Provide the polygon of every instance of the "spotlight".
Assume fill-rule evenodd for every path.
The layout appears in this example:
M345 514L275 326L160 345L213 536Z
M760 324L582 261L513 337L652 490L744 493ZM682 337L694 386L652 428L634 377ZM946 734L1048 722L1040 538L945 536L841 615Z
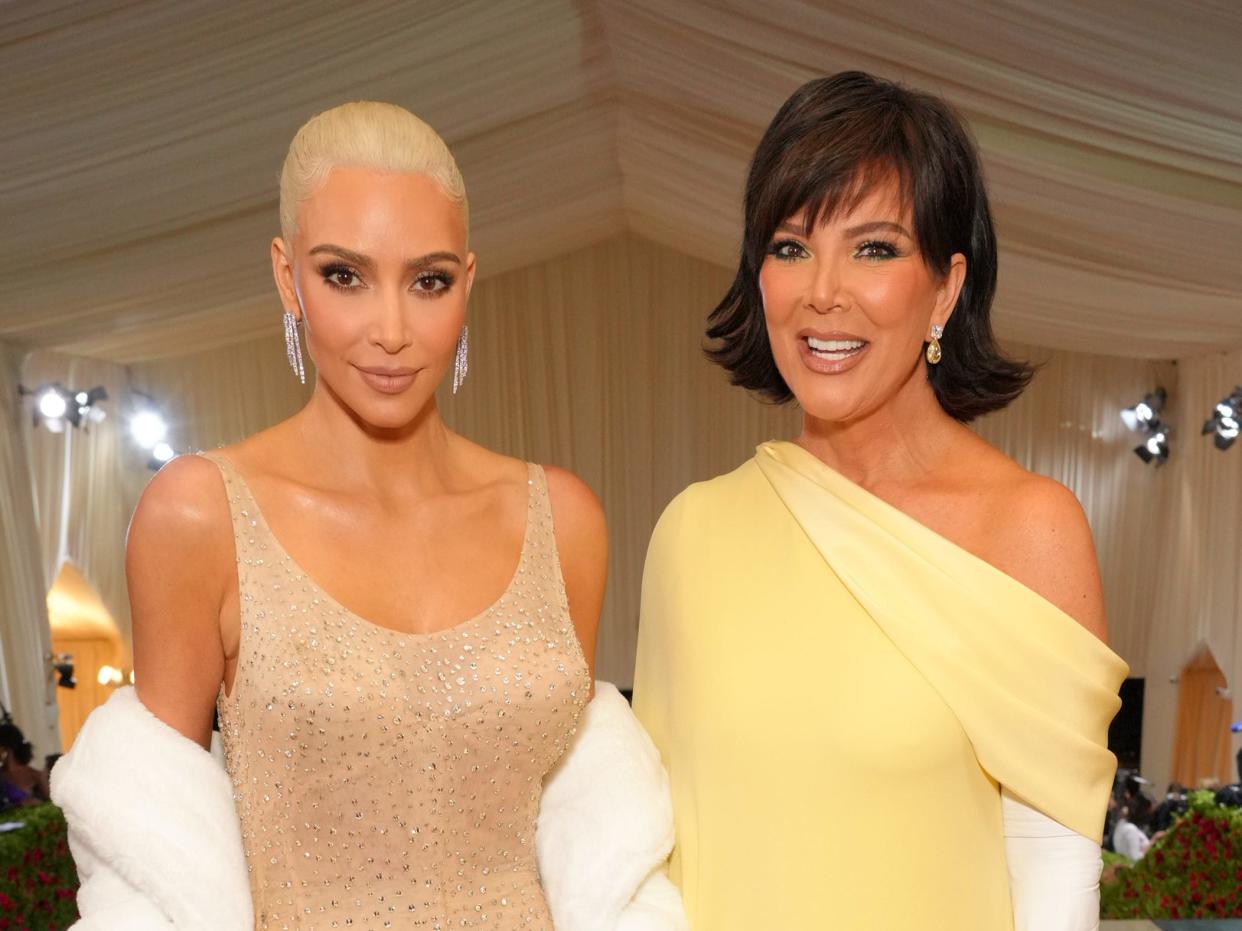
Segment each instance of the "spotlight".
M163 441L167 431L167 426L162 416L154 410L146 409L136 413L131 417L130 424L131 433L136 443L142 448L151 450Z
M106 389L101 385L88 390L71 391L58 382L32 390L19 385L19 393L23 395L34 395L33 424L37 427L41 422L53 433L63 433L67 424L76 427L88 422L98 422L105 418L105 412L97 403L108 398Z
M87 391L78 391L74 399L80 420L97 423L105 419L107 411L99 405L100 401L107 400L108 396L106 389L102 386L97 386Z
M156 472L176 455L175 449L166 439L168 432L168 424L155 400L150 396L138 391L130 391L141 399L138 407L130 414L129 425L132 438L139 447L148 452L147 467Z
M151 453L151 457L148 461L148 467L154 471L158 471L163 465L173 458L176 454L175 450L166 442L161 442L156 444Z
M1238 385L1233 392L1216 405L1212 415L1205 423L1202 430L1203 435L1214 433L1214 445L1222 451L1229 448L1239 436L1239 422L1242 418L1242 385Z
M1141 444L1135 448L1134 453L1147 464L1154 462L1158 466L1167 461L1169 452L1168 441L1168 434L1171 429L1158 420L1154 420L1152 424L1153 433Z
M1167 398L1167 392L1161 387L1157 387L1154 392L1148 394L1132 408L1125 408L1120 413L1122 420L1130 430L1137 432L1154 432L1154 426L1158 423L1157 416L1162 409Z
M68 408L68 403L59 389L49 388L43 391L38 400L38 409L41 416L46 419L50 420L63 418Z
M123 681L124 676L122 670L105 664L99 671L97 678L99 684L105 686L111 685L116 686L120 685Z
M76 681L74 677L74 666L72 654L54 654L52 668L58 677L56 686L68 689L76 689Z

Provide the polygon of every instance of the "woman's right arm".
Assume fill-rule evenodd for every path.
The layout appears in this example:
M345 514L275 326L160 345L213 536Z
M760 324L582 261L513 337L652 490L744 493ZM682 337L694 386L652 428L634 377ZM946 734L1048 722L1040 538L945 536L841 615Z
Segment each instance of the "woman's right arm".
M199 456L182 456L166 464L149 483L133 516L127 542L126 564L133 630L135 681L141 703L158 718L204 748L209 748L214 708L226 665L219 618L226 598L236 584L233 530L222 478L215 464Z

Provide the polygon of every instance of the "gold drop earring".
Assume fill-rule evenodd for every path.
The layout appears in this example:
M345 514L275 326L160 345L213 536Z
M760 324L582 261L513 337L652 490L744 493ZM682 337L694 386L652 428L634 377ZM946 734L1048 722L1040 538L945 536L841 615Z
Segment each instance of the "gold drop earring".
M938 364L942 358L942 352L939 340L943 333L943 328L937 324L931 326L931 337L926 349L926 359L929 364L934 365Z

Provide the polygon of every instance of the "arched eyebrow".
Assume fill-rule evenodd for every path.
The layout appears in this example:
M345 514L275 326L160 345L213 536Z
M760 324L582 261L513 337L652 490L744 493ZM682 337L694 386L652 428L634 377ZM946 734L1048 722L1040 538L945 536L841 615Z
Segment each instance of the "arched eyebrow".
M317 245L308 251L310 255L321 254L331 254L361 268L371 268L374 264L373 260L368 256L334 244L326 243ZM439 262L446 261L461 265L462 261L458 255L449 251L436 251L412 259L406 263L407 269L414 270L425 268Z
M891 221L872 221L847 228L844 232L847 237L882 231L895 232L913 240L912 235L901 224Z
M913 240L913 236L901 224L891 221L873 221L856 225L844 230L844 235L849 238L874 232L885 231L896 232ZM778 227L776 232L801 236L806 233L802 225L785 222Z

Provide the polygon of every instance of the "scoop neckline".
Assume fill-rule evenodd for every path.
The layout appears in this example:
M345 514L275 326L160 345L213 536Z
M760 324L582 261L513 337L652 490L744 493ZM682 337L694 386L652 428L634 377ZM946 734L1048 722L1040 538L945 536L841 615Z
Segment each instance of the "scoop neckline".
M309 585L317 596L341 613L371 629L401 637L420 639L439 637L473 625L496 610L515 589L527 561L533 522L531 512L534 505L534 465L527 462L527 503L522 542L518 559L512 574L502 592L483 610L451 625L431 631L408 631L382 624L353 611L332 594L294 558L272 529L251 487L235 464L223 456L213 454L208 457L223 463L239 484L253 507L257 521L293 572Z

